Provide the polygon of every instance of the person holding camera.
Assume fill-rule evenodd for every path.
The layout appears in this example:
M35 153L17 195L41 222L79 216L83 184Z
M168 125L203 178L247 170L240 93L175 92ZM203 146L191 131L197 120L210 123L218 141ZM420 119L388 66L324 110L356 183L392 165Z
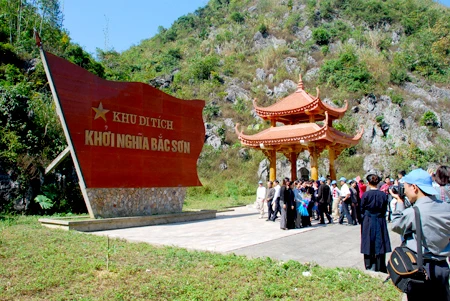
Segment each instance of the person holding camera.
M421 225L416 225L414 211L412 207L407 208L401 212L394 213L393 219L392 230L397 233L403 236L405 246L417 253L416 228L421 226L423 238L421 243L423 252L424 266L427 276L426 281L422 284L413 284L407 294L408 300L450 300L449 278L450 270L447 260L450 255L450 204L439 201L433 196L438 193L432 185L432 178L424 169L416 169L407 174L402 180L404 187L404 193L411 204L419 209ZM393 194L399 203L403 203L403 198L397 194Z

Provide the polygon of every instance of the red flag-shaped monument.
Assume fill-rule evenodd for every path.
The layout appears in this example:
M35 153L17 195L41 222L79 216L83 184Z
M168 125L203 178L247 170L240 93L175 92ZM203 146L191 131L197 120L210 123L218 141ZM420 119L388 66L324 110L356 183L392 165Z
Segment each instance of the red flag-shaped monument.
M107 188L137 188L201 186L197 173L197 161L203 146L205 134L202 112L205 103L201 100L180 100L146 84L129 82L116 82L104 80L80 67L50 53L43 51L41 46L41 55L57 106L74 162L76 166L82 189ZM90 207L88 194L83 192L91 215L98 215Z

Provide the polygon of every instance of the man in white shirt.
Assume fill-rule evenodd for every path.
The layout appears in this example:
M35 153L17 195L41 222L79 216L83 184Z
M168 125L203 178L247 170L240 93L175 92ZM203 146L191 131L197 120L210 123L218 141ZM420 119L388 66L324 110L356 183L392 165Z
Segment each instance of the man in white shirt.
M332 204L332 214L334 219L337 220L339 217L339 209L340 195L340 191L338 187L337 188L337 183L334 179L331 183L331 190L333 203Z
M280 193L281 187L278 180L275 180L275 185L274 190L275 188L275 194L273 199L275 204L274 212L273 212L271 220L275 222L277 215L278 211L281 215L280 200Z
M339 224L343 224L344 214L347 219L348 223L348 225L353 225L353 220L350 213L349 209L349 205L351 205L351 193L349 188L346 182L346 178L341 176L340 181L341 187L340 191L341 193L340 198L340 202L342 206L342 212L340 213Z
M257 189L256 204L256 208L259 210L260 214L260 219L264 218L264 201L266 194L266 189L263 185L263 182L261 181L258 182L259 185Z

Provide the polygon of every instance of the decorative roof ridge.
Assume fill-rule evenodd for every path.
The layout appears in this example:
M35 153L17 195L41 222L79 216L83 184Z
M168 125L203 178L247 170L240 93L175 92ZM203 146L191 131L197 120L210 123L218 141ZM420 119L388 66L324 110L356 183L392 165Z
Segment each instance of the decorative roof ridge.
M304 90L304 86L301 73L299 75L299 81L297 87L297 91L295 92L300 92L300 90Z
M289 142L300 141L306 138L306 139L312 137L321 137L326 134L327 131L329 127L328 126L328 114L329 113L325 112L325 118L323 126L320 127L318 124L314 123L308 123L310 124L318 126L319 128L316 132L311 134L305 135L295 136L297 137L284 138L270 139L266 142L272 142L270 143L279 142ZM252 141L250 137L254 135L247 135L243 133L243 126L239 132L239 123L237 123L235 127L235 131L237 135L239 140L243 140ZM294 125L287 125L282 127L285 127L302 125L306 125L304 124L296 124ZM267 129L264 131L269 131L274 128L272 127Z
M274 105L272 105L268 107L259 107L256 102L256 99L253 100L253 105L256 112L259 116L261 114L267 116L273 115L274 116L280 116L289 114L293 114L306 111L308 110L310 111L314 109L318 106L318 99L314 99L306 106L301 107L297 108L274 112L266 110L267 109Z
M323 102L325 101L320 100L321 106L327 110L335 112L342 114L346 112L348 108L348 101L346 100L344 100L344 107L341 108L332 106L330 104Z
M300 78L297 91L294 93L305 93L307 97L304 98L309 99L309 103L303 106L279 111L273 111L270 109L294 94L290 94L290 95L282 99L267 107L262 107L258 106L256 97L252 101L253 106L256 112L260 117L277 116L283 116L293 114L302 113L306 111L312 111L318 107L320 107L326 111L330 111L334 113L333 116L337 114L339 115L339 117L347 111L348 107L348 101L346 100L344 101L345 105L343 108L334 107L324 102L320 98L320 91L319 87L316 87L317 94L315 97L305 91L301 75L300 74Z
M342 132L332 127L330 127L331 132L333 132L333 133L349 139L356 140L354 141L360 140L364 132L364 128L362 126L359 131L356 135L353 136L349 134Z

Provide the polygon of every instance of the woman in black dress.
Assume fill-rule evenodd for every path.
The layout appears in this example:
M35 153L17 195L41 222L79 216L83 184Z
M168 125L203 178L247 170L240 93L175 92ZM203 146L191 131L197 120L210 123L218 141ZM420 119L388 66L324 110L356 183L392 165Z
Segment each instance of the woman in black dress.
M369 189L363 194L361 202L361 211L363 218L361 236L361 253L364 254L364 261L366 270L379 271L386 273L386 260L385 262L386 253L391 252L391 248L386 219L386 215L388 203L387 196L384 192L378 190L377 186L379 179L377 175L371 174L366 177L369 183Z
M290 180L289 185L289 189L287 190L288 196L288 201L286 202L287 208L287 228L290 229L295 229L295 222L297 215L295 199L294 186L294 182Z
M287 230L287 205L289 202L289 195L290 197L289 188L289 179L285 178L283 181L283 185L280 190L280 206L281 210L280 223L280 228L283 230Z

